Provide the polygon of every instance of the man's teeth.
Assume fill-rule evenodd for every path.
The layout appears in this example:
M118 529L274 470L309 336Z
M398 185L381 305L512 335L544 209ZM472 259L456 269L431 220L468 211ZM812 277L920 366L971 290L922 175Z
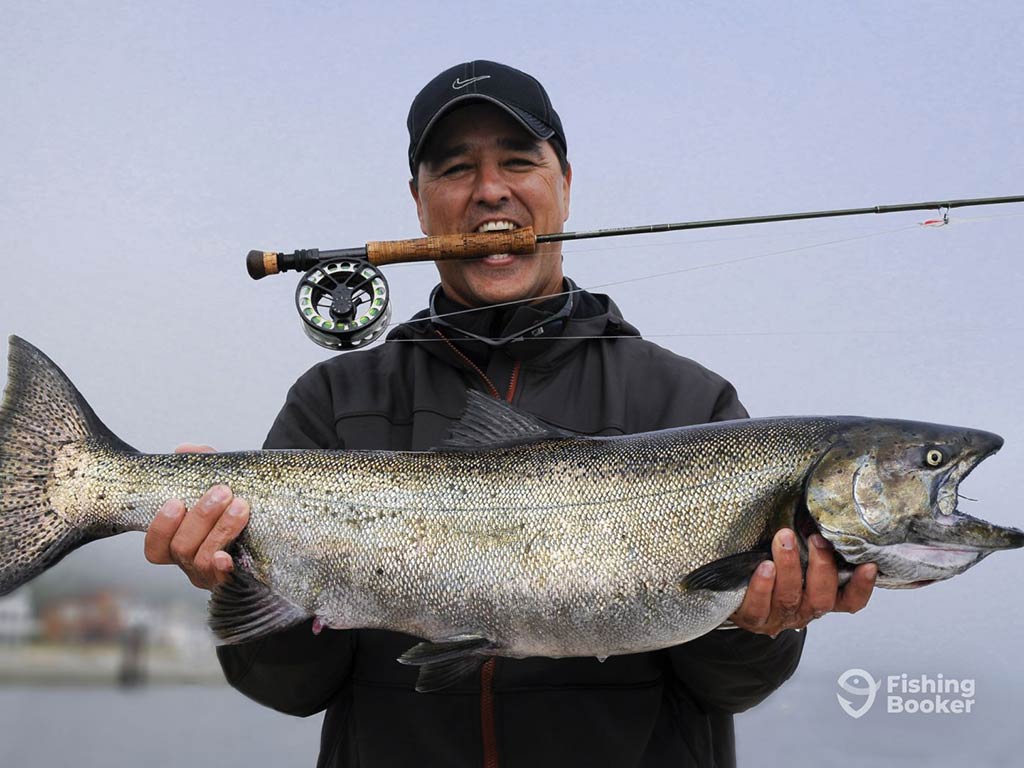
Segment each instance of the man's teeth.
M495 221L487 222L479 226L477 231L481 233L497 231L505 231L514 229L518 226L513 222L505 220ZM497 255L488 256L483 260L487 261L503 261L508 258L508 254L495 254Z
M485 232L511 230L516 228L516 226L513 222L507 221L493 221L482 224L477 231L481 233Z

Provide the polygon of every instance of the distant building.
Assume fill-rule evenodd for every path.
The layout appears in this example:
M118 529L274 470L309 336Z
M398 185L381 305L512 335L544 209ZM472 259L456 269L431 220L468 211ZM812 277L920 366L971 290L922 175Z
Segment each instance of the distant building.
M45 641L58 643L83 643L115 641L119 639L125 626L119 598L113 592L104 590L90 594L57 600L43 607L40 614L41 634Z
M0 643L17 644L28 642L37 634L38 627L33 615L30 593L23 589L4 597L0 597Z

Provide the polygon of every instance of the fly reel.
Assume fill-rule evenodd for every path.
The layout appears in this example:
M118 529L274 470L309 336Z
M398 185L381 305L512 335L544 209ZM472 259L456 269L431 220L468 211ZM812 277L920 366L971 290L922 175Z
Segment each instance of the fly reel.
M329 259L316 264L304 274L296 290L295 301L306 335L318 345L334 350L347 350L361 347L377 339L387 328L391 314L389 287L384 275L374 266L362 259Z
M296 291L296 303L306 335L317 344L332 350L348 350L365 346L379 337L387 327L391 314L388 283L376 266L384 264L479 257L500 253L526 254L534 252L537 240L531 227L515 230L434 236L402 241L373 241L362 247L331 250L307 249L286 253L253 250L248 253L246 263L248 274L255 280L286 271L306 271Z

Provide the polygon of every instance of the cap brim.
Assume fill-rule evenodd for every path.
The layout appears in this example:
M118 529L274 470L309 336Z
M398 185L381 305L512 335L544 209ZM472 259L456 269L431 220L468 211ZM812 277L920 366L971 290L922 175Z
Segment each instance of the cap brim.
M547 140L555 135L555 129L544 122L528 111L505 103L493 97L483 94L465 94L449 101L445 106L432 116L423 130L417 143L415 155L411 158L411 162L414 167L418 162L428 136L436 124L444 117L455 109L472 101L484 101L492 104L500 108L512 117L537 139Z

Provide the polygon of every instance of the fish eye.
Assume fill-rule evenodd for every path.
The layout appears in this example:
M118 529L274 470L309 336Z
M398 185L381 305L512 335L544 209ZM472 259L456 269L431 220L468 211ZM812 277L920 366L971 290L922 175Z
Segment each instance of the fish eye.
M928 465L934 467L938 467L944 462L945 458L943 452L935 448L931 448L926 454L925 458Z

